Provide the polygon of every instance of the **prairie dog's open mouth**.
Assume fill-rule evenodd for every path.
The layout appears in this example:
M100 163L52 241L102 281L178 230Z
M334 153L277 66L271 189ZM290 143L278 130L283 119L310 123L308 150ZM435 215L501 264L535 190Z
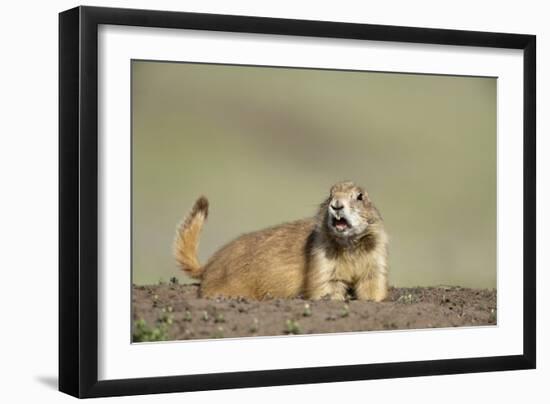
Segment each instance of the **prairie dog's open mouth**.
M332 227L334 227L337 231L342 232L350 228L351 228L351 226L347 220L343 217L338 218L334 216L332 216L331 221Z

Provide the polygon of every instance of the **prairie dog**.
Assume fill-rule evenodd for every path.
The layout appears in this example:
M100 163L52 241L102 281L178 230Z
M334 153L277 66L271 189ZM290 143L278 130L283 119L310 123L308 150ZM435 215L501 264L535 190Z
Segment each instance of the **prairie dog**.
M315 217L282 224L262 230L242 235L221 248L202 267L198 261L197 254L200 232L208 214L208 201L204 196L198 199L187 217L177 228L174 246L174 255L181 269L191 276L201 280L200 292L202 297L246 297L260 300L266 298L290 298L302 295L309 299L327 298L338 300L345 299L349 291L353 292L358 299L380 301L386 298L388 286L388 239L381 216L364 189L351 182L340 182L331 187L330 194L321 204Z

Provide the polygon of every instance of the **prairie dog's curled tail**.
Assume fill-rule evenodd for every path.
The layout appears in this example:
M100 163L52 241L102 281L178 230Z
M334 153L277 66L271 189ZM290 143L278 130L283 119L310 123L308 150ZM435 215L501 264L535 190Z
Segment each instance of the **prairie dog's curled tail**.
M188 215L178 226L176 230L176 236L174 242L174 255L178 264L182 270L192 277L197 278L201 277L203 270L197 258L197 253L199 242L199 238L202 227L207 217L209 204L206 197L201 196L195 203L191 211Z

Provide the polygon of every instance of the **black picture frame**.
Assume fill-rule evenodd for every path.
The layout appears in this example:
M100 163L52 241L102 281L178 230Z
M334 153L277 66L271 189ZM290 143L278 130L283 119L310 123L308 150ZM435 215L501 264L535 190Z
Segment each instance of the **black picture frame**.
M536 140L535 135L536 107L536 36L529 35L404 27L303 20L143 10L87 7L77 7L59 14L59 328L59 390L80 398L283 385L495 371L536 368L536 201ZM98 381L98 82L98 28L100 24L169 28L351 39L518 49L523 50L524 69L523 112L524 169L523 176L524 229L523 240L523 355L489 357L288 369Z

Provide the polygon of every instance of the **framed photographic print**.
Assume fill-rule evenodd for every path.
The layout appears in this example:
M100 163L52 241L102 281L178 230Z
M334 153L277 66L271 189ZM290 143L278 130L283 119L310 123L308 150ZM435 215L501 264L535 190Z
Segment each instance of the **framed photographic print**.
M527 35L144 10L80 7L60 13L60 133L60 261L59 390L78 397L94 397L535 368L535 316L535 36Z

